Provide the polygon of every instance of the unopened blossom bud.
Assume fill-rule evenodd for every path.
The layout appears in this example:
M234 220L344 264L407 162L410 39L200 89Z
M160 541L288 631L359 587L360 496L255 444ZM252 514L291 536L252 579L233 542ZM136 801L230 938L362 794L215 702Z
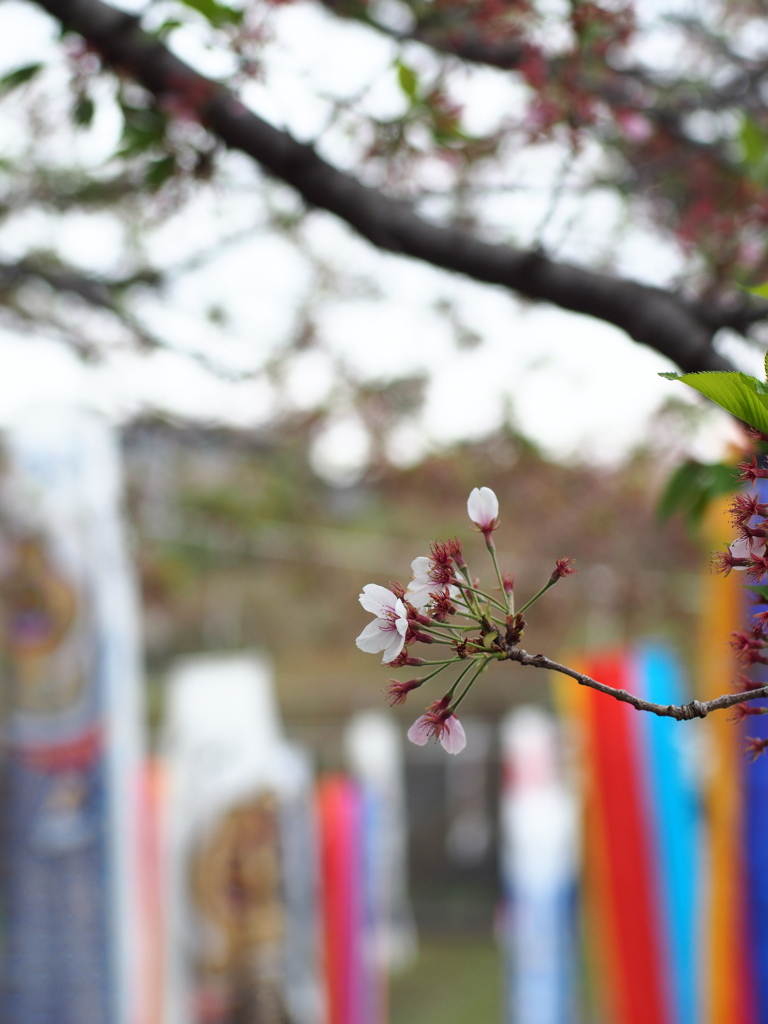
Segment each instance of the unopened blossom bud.
M502 582L504 591L508 594L513 594L515 579L514 574L506 572L502 572Z
M468 499L467 508L469 517L489 541L491 533L499 526L499 505L497 497L489 487L473 488Z

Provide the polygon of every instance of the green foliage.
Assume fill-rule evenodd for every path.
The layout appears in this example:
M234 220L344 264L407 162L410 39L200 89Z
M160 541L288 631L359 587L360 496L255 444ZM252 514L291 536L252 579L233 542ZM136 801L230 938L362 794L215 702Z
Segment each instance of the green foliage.
M95 105L92 99L86 95L79 95L73 109L73 120L78 127L88 128L91 125L95 111Z
M419 86L417 74L411 67L399 60L394 63L397 70L398 83L402 91L412 104L416 104L418 101Z
M213 27L218 28L228 25L238 25L242 23L245 11L232 8L215 0L180 0L184 5L200 13Z
M735 468L724 463L704 464L694 460L688 460L678 467L671 475L661 496L657 509L657 514L661 520L666 520L676 513L680 513L691 531L697 529L710 502L721 495L729 493L736 489Z
M149 108L137 108L122 102L121 106L124 122L121 145L116 155L120 157L128 157L143 153L163 143L167 126L167 118L159 111Z
M757 584L753 585L746 585L746 589L751 591L761 598L763 602L768 603L768 584Z
M741 146L743 163L747 174L750 178L760 184L768 184L768 134L748 115L744 113L739 136L739 141Z
M154 191L160 188L175 172L177 168L177 161L175 155L168 155L153 161L147 167L144 180L149 188Z
M672 373L661 373L660 376L673 380L679 380L695 389L721 407L747 424L768 435L768 385L747 374L739 372L713 371L679 375Z
M17 88L31 81L42 69L44 65L41 63L31 63L13 70L0 78L0 97L6 95Z

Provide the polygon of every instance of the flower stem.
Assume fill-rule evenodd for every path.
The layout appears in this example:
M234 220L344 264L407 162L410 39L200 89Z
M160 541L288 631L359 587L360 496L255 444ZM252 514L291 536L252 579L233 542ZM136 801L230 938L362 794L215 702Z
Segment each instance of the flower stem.
M469 662L459 674L454 682L447 692L446 696L450 697L455 691L457 687L466 674L469 672L472 667L473 662Z
M501 592L504 597L505 605L501 606L506 614L514 614L514 600L513 595L508 593L505 588L502 575L497 560L495 545L490 535L486 537L486 546L492 560L494 568Z
M519 614L521 614L537 601L545 592L553 586L555 581L549 578L545 584L520 610Z
M466 696L478 678L486 668L492 658L484 658L475 673L469 681L464 689L455 702L449 707L453 714ZM457 679L456 683L449 692L453 692L459 680Z
M480 590L463 584L457 580L456 585L463 591L465 590L482 597L486 599L497 608L507 614L508 608L490 595Z

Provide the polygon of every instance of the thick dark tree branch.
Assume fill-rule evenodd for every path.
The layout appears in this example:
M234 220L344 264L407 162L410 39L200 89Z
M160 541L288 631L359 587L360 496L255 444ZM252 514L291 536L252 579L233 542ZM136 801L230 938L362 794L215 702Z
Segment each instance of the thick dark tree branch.
M683 705L664 705L644 700L627 691L609 686L571 668L556 662L540 654L532 655L518 648L510 647L507 652L508 659L517 662L522 665L545 669L563 674L575 680L578 684L594 689L615 699L632 705L636 710L649 712L661 717L668 717L681 721L707 717L710 712L726 709L745 702L768 697L768 685L749 691L724 695L708 701L702 702L695 700Z
M247 110L229 90L199 75L176 57L159 40L144 32L136 19L114 9L99 0L38 0L65 28L80 33L115 71L133 76L163 104L186 107L228 146L248 154L269 172L297 190L309 204L334 213L380 249L413 257L483 282L502 286L528 299L546 301L567 310L592 316L621 328L635 340L656 349L686 371L732 368L712 347L712 330L694 305L667 291L549 259L544 254L486 242L465 230L433 223L418 215L409 203L390 197L327 163L316 151Z

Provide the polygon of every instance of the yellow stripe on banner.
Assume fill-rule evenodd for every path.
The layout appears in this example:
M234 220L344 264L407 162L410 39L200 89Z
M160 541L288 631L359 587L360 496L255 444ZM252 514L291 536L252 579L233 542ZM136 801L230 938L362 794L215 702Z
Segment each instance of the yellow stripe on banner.
M744 999L743 973L739 966L744 944L743 898L744 882L742 828L743 806L741 779L743 768L742 741L739 730L724 712L716 712L698 727L706 729L708 773L705 792L706 820L710 879L703 887L706 900L703 917L702 982L704 989L702 1024L742 1024ZM696 697L704 701L729 692L740 668L728 641L731 632L743 627L744 603L742 573L733 572L727 577L709 574L703 580L700 658L697 675ZM705 536L713 548L722 548L730 532L723 518L725 507L724 503L712 509L705 525Z

